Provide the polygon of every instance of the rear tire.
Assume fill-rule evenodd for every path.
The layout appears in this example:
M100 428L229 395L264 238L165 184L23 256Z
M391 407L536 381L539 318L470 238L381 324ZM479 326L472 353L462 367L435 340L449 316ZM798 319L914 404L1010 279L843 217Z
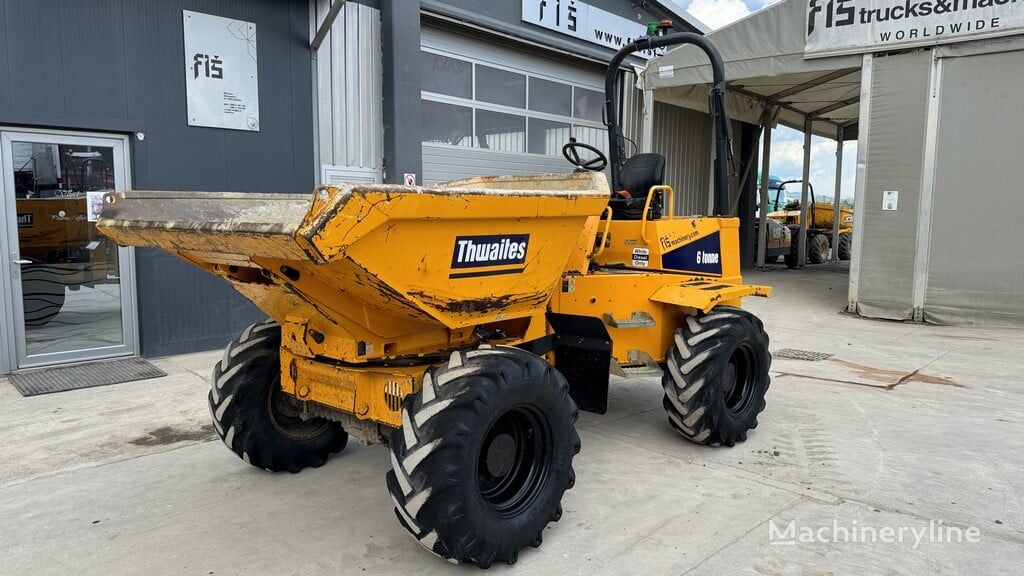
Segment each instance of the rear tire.
M757 416L765 407L764 397L770 383L769 371L771 358L768 348L769 339L760 320L745 310L721 306L702 316L687 316L683 326L675 331L674 346L666 353L666 368L662 380L665 393L663 404L672 427L686 438L698 444L731 446L746 439L748 431L757 427Z
M447 560L487 568L496 560L514 564L522 547L541 545L543 528L562 517L561 496L576 482L571 460L580 451L580 441L574 427L579 411L570 396L565 378L540 357L520 349L482 347L474 352L454 352L446 365L428 370L420 393L407 397L403 405L403 428L391 434L390 443L393 470L387 474L387 486L394 501L397 518L419 543L436 555Z
M852 241L852 233L846 232L839 235L839 244L837 252L838 259L842 261L846 261L850 260Z
M249 464L271 471L298 472L304 468L322 466L331 454L339 452L346 447L348 436L340 424L321 418L301 419L297 404L280 389L280 326L275 322L266 322L248 327L237 341L232 342L226 347L222 360L215 365L212 386L208 399L215 429L227 447Z

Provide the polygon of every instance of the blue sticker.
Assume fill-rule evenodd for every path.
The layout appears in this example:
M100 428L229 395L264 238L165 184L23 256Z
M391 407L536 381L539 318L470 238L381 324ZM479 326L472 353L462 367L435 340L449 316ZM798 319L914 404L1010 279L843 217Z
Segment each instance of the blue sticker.
M698 239L666 253L662 257L662 264L665 269L693 272L704 274L717 275L722 275L720 233L717 231L709 235Z

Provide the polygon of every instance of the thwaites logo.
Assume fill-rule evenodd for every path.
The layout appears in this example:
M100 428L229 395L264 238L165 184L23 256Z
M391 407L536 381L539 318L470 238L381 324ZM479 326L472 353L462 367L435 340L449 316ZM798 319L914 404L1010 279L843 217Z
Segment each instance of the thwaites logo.
M504 234L497 235L457 236L454 243L450 278L460 278L522 273L529 242L529 234ZM520 265L513 268L506 267Z
M31 213L24 213L20 214L17 214L17 227L32 227L34 224L34 215Z

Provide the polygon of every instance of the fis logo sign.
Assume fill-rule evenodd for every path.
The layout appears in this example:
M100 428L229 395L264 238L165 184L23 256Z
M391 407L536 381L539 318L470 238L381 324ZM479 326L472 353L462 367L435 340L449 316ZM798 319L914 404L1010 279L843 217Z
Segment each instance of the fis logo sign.
M529 234L510 234L504 235L458 236L455 240L451 265L453 271L448 278L460 278L509 274L516 274L523 271L529 240ZM506 267L519 265L513 268Z
M223 79L223 61L218 54L211 57L209 54L196 53L193 57L193 69L194 79L198 79L202 73L205 78L218 79Z
M825 27L829 28L853 25L856 11L853 0L809 0L807 23L807 36L810 37L815 30L818 18L820 13L824 12L825 22Z
M17 227L32 227L34 224L34 215L31 213L24 213L20 214L17 214Z

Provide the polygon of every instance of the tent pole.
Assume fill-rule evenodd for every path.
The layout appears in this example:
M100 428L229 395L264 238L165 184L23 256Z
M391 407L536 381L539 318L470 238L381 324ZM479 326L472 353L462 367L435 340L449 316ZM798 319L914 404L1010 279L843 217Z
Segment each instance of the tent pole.
M804 266L806 262L808 214L808 195L810 168L812 126L813 120L810 116L806 116L804 124L803 169L801 190L800 213L800 222L798 244L798 266Z
M839 246L841 207L841 190L842 174L843 152L845 129L841 127L837 129L836 150L835 188L834 203L834 213L832 235L832 261L839 261Z
M764 116L762 129L764 141L763 146L761 167L760 200L758 235L757 269L764 270L766 262L767 226L768 196L771 164L772 120L775 111L770 108Z
M651 152L653 148L653 131L654 127L653 118L654 107L653 90L646 86L642 92L643 97L642 102L642 119L640 152L645 153Z

